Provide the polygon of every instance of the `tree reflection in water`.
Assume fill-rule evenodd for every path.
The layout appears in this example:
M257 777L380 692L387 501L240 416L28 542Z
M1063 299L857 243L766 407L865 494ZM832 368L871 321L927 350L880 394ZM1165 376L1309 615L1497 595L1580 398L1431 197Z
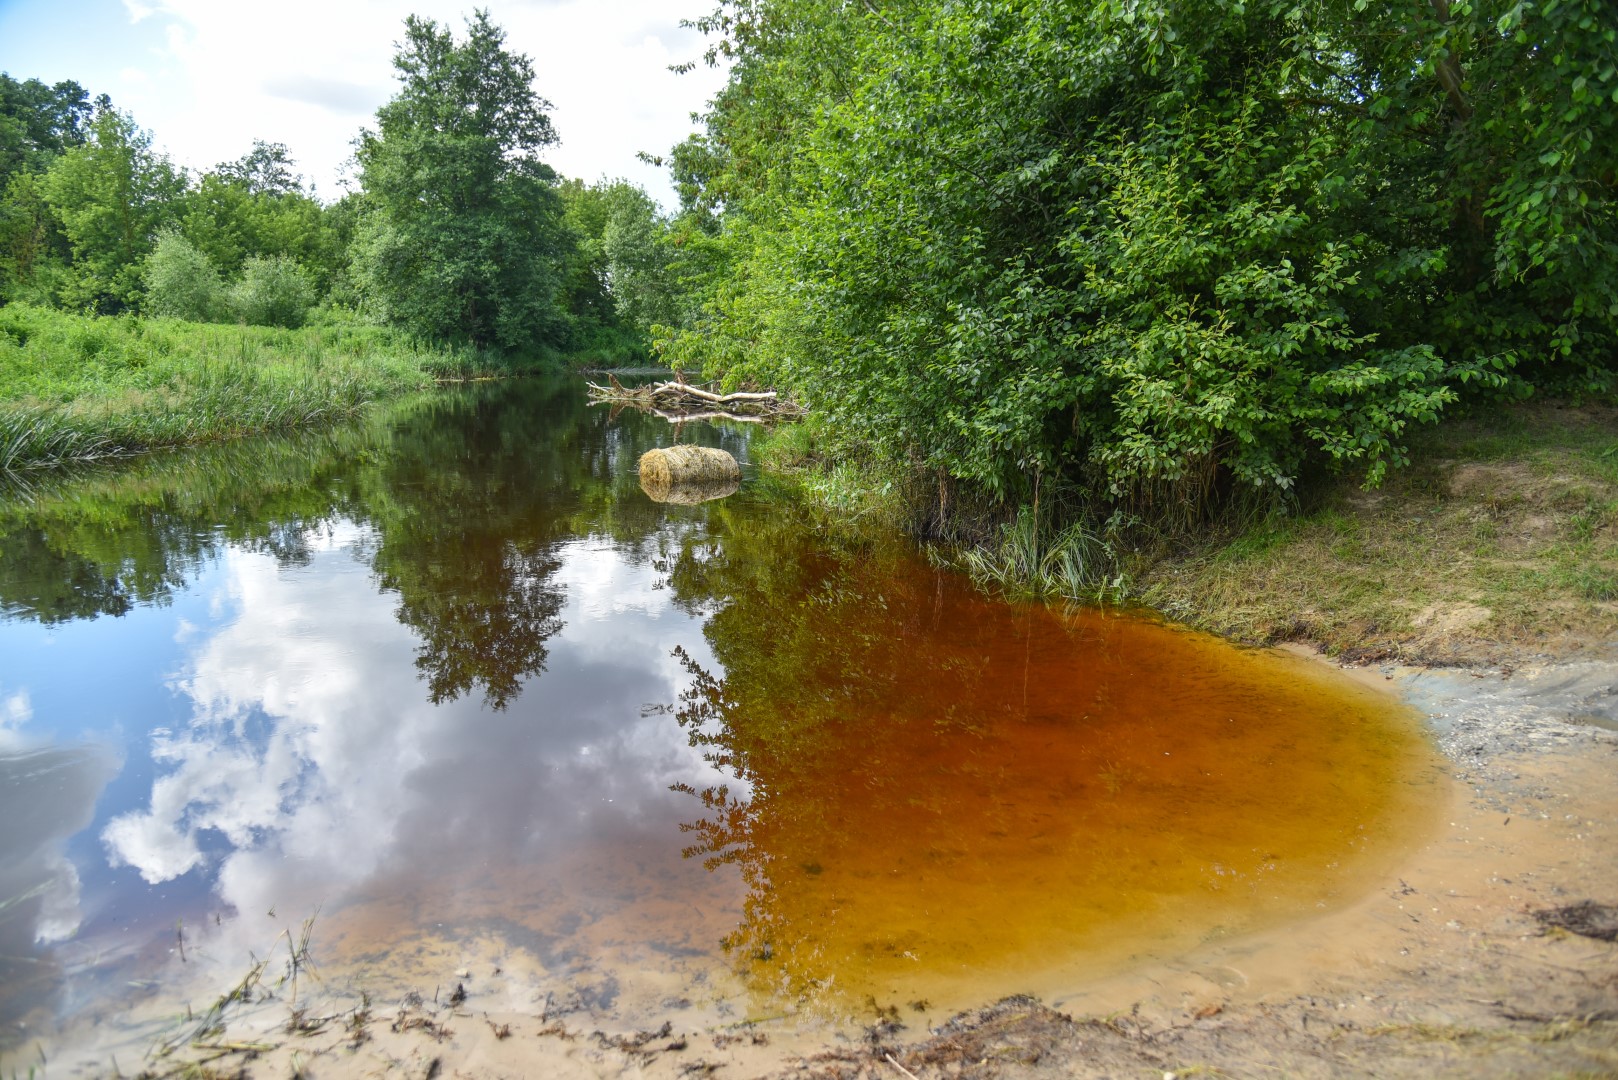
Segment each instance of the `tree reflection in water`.
M1271 657L1135 617L995 603L902 550L867 542L833 545L794 522L753 518L686 547L667 566L672 588L715 611L705 630L723 675L678 652L692 679L677 713L691 743L745 784L746 799L729 787L679 788L702 804L685 853L712 866L738 865L749 891L739 924L724 942L733 963L761 993L839 1008L872 996L1012 992L1052 964L1103 965L1135 952L1304 911L1353 886L1366 854L1385 846L1428 796L1415 781L1431 765L1413 725L1381 698Z
M590 411L574 380L547 380L491 393L443 391L378 414L365 423L300 436L253 440L93 469L0 499L0 608L7 616L51 624L127 613L135 604L163 605L227 550L269 553L288 570L308 563L308 536L346 520L372 530L362 552L383 588L399 596L398 618L420 636L417 664L434 704L480 691L490 708L506 708L546 663L546 641L560 630L559 545L600 530L629 545L645 544L662 514L640 494L627 464L662 432L631 416L608 426L606 414Z

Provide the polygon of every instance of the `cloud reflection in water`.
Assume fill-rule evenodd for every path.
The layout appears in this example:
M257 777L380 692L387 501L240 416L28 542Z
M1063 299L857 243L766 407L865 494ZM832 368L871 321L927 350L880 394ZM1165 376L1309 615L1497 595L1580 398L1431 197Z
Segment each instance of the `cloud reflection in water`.
M624 876L574 880L572 889L597 889L621 902L650 857L662 873L681 873L679 822L691 809L670 786L731 782L691 747L673 717L645 706L674 702L688 677L672 654L675 644L706 654L699 620L674 608L648 564L630 560L608 541L576 540L556 545L553 583L566 598L544 676L532 678L509 707L497 710L466 696L433 706L415 669L417 637L394 617L394 602L354 554L368 545L364 528L338 528L316 543L308 566L289 570L267 555L230 550L218 603L232 614L217 631L187 634L184 662L170 682L192 711L188 724L153 733L153 756L159 767L149 806L114 818L101 834L110 856L156 884L200 868L214 877L220 902L244 916L278 909L286 917L385 896L394 902L427 891L440 903L446 885L487 894L514 880L553 879L584 854L626 853ZM239 920L242 949L260 943L262 922ZM236 935L227 926L218 932L227 953ZM589 906L601 897L574 897Z

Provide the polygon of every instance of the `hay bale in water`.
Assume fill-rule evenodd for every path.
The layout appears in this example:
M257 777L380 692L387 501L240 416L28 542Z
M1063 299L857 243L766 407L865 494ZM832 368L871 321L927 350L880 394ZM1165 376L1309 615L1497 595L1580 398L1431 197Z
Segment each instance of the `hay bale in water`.
M639 472L643 482L648 481L661 485L702 484L715 484L740 480L740 468L734 457L724 450L698 446L678 445L673 447L649 450L639 459Z
M737 490L740 480L740 468L734 457L724 450L698 446L680 445L646 452L639 460L639 472L642 488L654 501L693 504L723 497Z

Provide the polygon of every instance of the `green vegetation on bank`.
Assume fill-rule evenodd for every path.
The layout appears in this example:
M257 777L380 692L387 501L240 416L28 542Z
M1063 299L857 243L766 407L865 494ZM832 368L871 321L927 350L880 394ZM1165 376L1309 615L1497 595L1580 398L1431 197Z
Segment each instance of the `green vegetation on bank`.
M1618 641L1618 407L1549 402L1483 407L1412 436L1412 464L1372 490L1352 478L1320 471L1302 481L1292 501L1279 506L1257 498L1232 502L1194 529L1148 528L1122 514L1091 526L1080 507L1030 503L1006 523L982 506L955 516L957 538L932 544L931 555L1008 598L1144 604L1184 622L1251 644L1306 643L1347 659L1436 663L1501 661ZM860 449L828 440L819 421L776 431L754 446L754 458L791 481L829 528L855 528L869 520L922 533L936 527L937 499L902 468L882 468Z
M15 304L0 308L0 473L316 424L352 415L371 401L431 386L435 381L558 366L552 355L525 360L508 354L425 344L395 329L337 321L293 330L239 325L208 325L169 319L77 315Z
M510 51L486 12L474 12L459 38L449 27L411 16L395 57L399 89L357 139L358 189L324 202L300 175L286 145L260 139L240 158L195 175L175 166L131 116L70 80L51 85L0 73L0 468L19 468L313 423L352 413L368 400L427 385L435 378L558 366L562 357L597 364L646 363L651 320L671 317L670 285L646 260L666 229L665 217L644 191L624 181L568 182L541 159L557 140L529 58Z
M1374 491L1340 480L1313 487L1297 512L1234 520L1193 540L1165 543L1130 556L1131 597L1181 619L1250 643L1305 641L1350 658L1442 662L1496 659L1618 641L1618 408L1551 403L1507 407L1458 418L1415 437L1412 465Z
M1618 388L1618 39L1606 0L1410 4L1126 3L1115 0L892 0L855 6L829 0L725 0L699 25L734 64L700 135L672 157L687 217L702 225L710 251L689 319L658 332L671 362L795 392L820 413L829 447L932 503L914 522L933 533L1006 543L1001 563L1032 562L1015 549L1035 534L1076 554L1126 521L1154 534L1203 533L1229 512L1285 509L1312 475L1331 470L1374 486L1414 460L1421 429L1463 411L1550 394L1597 401Z

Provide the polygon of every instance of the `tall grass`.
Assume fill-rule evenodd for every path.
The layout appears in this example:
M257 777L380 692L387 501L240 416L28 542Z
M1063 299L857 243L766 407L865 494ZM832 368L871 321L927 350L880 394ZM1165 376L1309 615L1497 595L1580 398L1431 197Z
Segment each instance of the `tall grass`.
M1008 521L1004 504L953 500L947 512L940 510L935 477L875 459L862 447L837 438L815 414L803 422L774 428L755 437L752 460L793 483L797 495L811 507L841 526L866 521L899 528L927 542L926 552L935 563L968 573L982 589L1016 597L1062 599L1091 603L1124 601L1128 590L1123 563L1112 537L1117 528L1094 525L1089 505L1072 490L1047 495L1044 504L1023 505Z
M114 442L102 436L72 426L50 411L36 408L0 411L0 472L14 472L38 462L78 462L118 455L120 449Z
M932 548L939 560L965 571L982 587L1013 596L1060 598L1086 602L1121 601L1126 591L1126 578L1113 544L1086 520L1042 521L1036 508L1023 506L1012 520L1002 525L997 536L971 544Z
M11 472L270 431L318 425L354 415L374 400L429 387L436 381L481 377L559 366L554 357L516 359L469 348L429 345L393 329L338 320L296 329L189 323L181 320L91 317L20 305L0 307L0 471Z

